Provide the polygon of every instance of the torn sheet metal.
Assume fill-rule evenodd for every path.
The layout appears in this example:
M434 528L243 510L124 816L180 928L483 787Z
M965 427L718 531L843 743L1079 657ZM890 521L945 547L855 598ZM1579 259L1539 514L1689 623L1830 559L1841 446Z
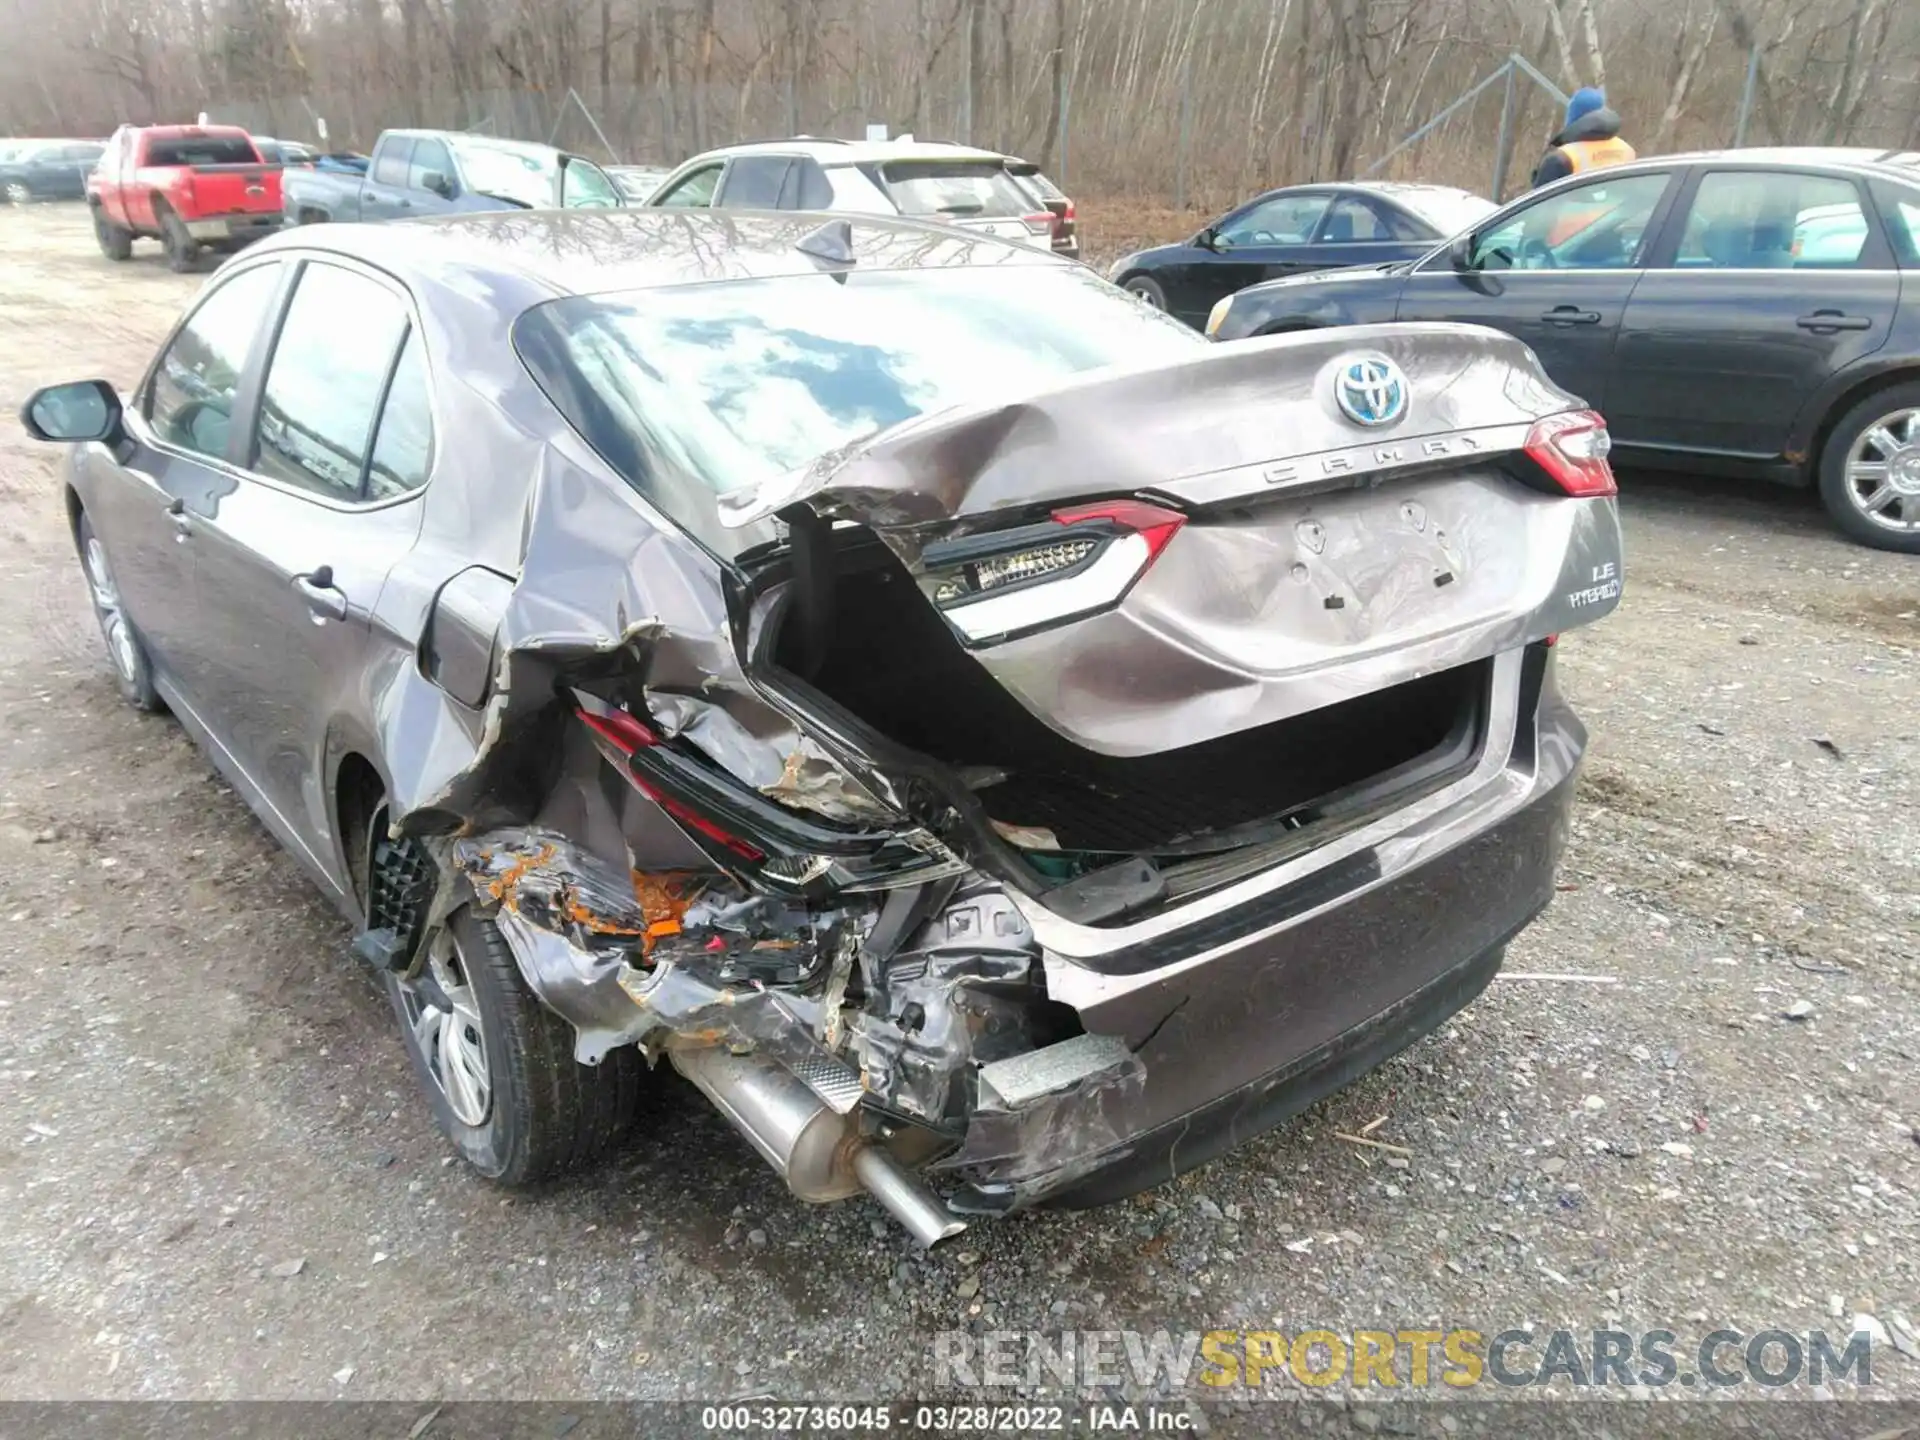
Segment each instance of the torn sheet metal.
M646 699L649 712L667 737L683 737L722 767L772 800L845 824L897 823L899 814L862 788L811 738L793 729L783 718L759 706L755 719L777 721L770 735L755 734L742 720L716 701L649 688Z

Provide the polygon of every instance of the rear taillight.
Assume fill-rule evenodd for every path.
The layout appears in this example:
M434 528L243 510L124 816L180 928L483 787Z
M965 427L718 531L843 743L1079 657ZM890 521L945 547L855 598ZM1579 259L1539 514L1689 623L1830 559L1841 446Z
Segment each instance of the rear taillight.
M1531 426L1523 451L1565 494L1583 499L1617 495L1617 484L1608 459L1611 443L1604 419L1594 411L1576 411L1547 416Z
M639 752L660 743L653 729L627 711L611 707L588 708L584 703L575 710L579 718L603 742L602 749L619 762L631 783L684 827L722 847L736 859L757 863L765 858L763 851L728 831L632 769L628 763Z
M922 588L964 640L976 646L1103 610L1117 604L1152 564L1187 519L1183 513L1138 500L1120 499L1056 510L1047 522L932 544L922 554Z

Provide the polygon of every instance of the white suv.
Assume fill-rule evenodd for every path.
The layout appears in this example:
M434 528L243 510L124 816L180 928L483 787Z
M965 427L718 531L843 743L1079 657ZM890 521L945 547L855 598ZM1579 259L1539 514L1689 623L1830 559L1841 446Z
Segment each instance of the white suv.
M647 202L651 206L805 210L905 216L933 220L1010 239L1052 244L1058 216L1032 184L1032 167L997 152L904 136L888 141L847 141L809 137L736 145L709 151L683 163L659 185Z

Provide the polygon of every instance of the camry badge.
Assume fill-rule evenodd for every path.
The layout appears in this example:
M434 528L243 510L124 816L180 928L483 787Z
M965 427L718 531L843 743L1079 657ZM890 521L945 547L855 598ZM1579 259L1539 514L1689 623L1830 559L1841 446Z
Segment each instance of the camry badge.
M1359 426L1373 427L1389 424L1401 418L1407 407L1407 383L1399 367L1383 357L1371 356L1344 361L1335 372L1334 389L1336 402L1344 415Z

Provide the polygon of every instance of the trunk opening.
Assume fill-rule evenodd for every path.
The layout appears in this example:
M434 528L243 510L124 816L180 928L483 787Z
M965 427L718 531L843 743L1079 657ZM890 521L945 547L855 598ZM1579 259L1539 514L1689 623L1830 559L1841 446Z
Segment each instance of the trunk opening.
M1490 685L1490 661L1463 665L1275 723L1144 756L1110 757L1077 746L1030 713L958 644L897 559L858 526L831 531L829 573L804 579L773 641L771 659L884 737L954 770L1045 891L1059 886L1068 911L1088 910L1064 888L1098 873L1116 879L1150 861L1141 880L1106 886L1086 922L1136 916L1145 905L1215 888L1319 843L1319 835L1393 808L1443 784L1473 762Z

